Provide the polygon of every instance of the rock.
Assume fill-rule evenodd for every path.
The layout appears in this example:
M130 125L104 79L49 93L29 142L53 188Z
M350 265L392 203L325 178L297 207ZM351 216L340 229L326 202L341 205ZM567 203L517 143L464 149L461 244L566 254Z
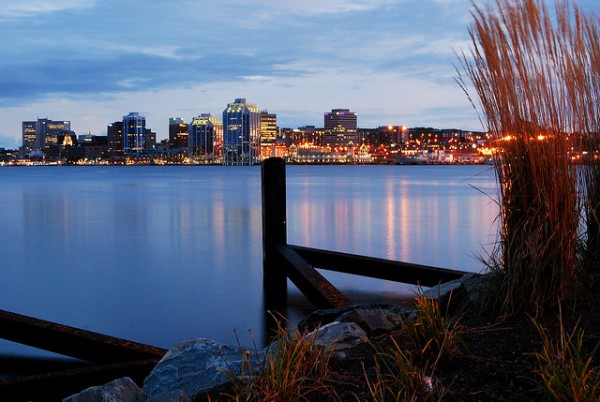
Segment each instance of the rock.
M339 317L338 321L343 322L353 322L359 325L361 328L369 333L377 334L383 332L389 332L398 326L389 319L390 313L382 309L364 309L360 308L344 313Z
M315 344L332 349L337 351L354 347L368 341L367 333L357 324L352 322L338 322L336 321L319 328L316 335Z
M444 308L448 305L448 313L452 314L458 310L461 307L476 300L471 298L471 296L475 297L481 276L478 274L467 274L460 278L452 281L435 286L423 292L424 297L437 299L441 307Z
M300 332L306 331L311 332L318 328L331 323L337 320L340 316L346 312L350 311L353 307L345 307L347 308L333 309L323 309L317 310L311 313L300 321L297 326Z
M115 380L103 385L89 388L79 393L63 399L63 402L142 402L146 401L146 394L137 386L133 380L128 377Z
M369 304L355 305L339 309L330 309L316 310L298 323L298 327L300 331L313 331L319 327L337 321L342 321L341 317L345 314L358 309L369 310L382 310L388 314L388 320L395 325L399 325L399 317L409 315L411 313L401 306L381 303L382 304Z
M226 370L239 375L240 371L242 354L239 349L230 346L217 343L209 339L202 338L181 343L173 347L161 360L146 379L144 383L144 390L149 397L153 398L160 394L181 390L183 394L193 400L207 393L212 389L223 385L229 382L228 376L222 371Z
M181 389L176 391L172 391L155 395L145 402L191 402L190 398L185 395Z

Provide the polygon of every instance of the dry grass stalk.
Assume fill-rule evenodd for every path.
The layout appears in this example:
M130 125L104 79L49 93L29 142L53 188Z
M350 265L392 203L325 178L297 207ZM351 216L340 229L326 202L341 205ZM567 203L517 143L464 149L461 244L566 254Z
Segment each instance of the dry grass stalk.
M578 234L580 215L577 167L571 162L569 133L580 133L590 142L598 127L598 36L597 21L585 16L571 1L556 2L555 19L541 0L495 0L495 7L482 8L474 4L474 22L469 31L472 39L472 60L463 55L462 65L476 92L489 130L501 145L495 155L495 163L500 189L500 204L501 234L497 252L504 298L500 302L505 313L547 306L558 299L570 299L576 295L579 282L578 261ZM597 201L589 199L591 216L600 211L600 176L596 166L588 176L597 178L587 180L588 193L598 194ZM467 86L459 71L459 82L465 91Z

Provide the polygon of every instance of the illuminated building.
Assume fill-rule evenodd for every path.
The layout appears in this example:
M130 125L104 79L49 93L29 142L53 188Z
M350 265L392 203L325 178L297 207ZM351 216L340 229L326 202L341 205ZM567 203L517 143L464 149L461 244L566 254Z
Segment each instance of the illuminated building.
M355 113L348 110L350 109L334 109L330 112L326 112L324 115L324 128L325 132L324 137L324 144L334 147L337 146L347 146L350 142L357 143L358 141L357 124L357 117Z
M42 118L35 121L30 121L22 122L22 127L23 151L26 153L35 149L42 150L47 146L48 138L54 136L70 131L70 121L53 121L46 118Z
M357 131L357 117L355 113L348 110L350 109L334 109L330 112L326 112L324 115L324 127L325 131L331 131L340 126L348 131Z
M188 142L189 128L187 123L184 123L183 119L179 118L169 118L169 145L171 149L179 149L188 147Z
M223 165L252 165L260 162L260 142L261 120L261 112L256 105L247 103L245 98L238 98L232 103L228 104L227 108L223 111Z
M123 117L123 149L126 154L138 154L143 153L146 149L146 124L145 117L133 112Z
M204 113L199 116L194 118L189 125L188 147L189 147L190 156L197 161L210 162L214 162L220 159L221 154L223 131L223 125L220 119L216 117L212 117L210 113Z
M111 123L107 128L107 139L108 153L111 158L116 155L123 154L124 147L123 146L123 122L122 121L118 122Z
M277 138L278 131L276 118L276 114L270 114L266 110L261 112L261 132L260 136L261 154L261 159L265 159L269 157L274 156L275 150L275 145Z

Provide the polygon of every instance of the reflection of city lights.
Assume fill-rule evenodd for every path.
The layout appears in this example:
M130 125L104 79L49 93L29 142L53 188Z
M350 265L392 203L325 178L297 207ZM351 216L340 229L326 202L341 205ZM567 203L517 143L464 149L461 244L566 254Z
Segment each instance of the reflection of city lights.
M545 139L545 136L540 134L540 135L537 136L537 138L540 142L541 141Z

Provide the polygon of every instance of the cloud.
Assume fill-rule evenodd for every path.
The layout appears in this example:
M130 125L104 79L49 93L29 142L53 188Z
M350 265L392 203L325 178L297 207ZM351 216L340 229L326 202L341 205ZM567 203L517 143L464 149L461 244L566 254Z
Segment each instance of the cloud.
M8 2L0 7L0 17L6 17L10 18L21 17L36 17L40 14L53 13L69 10L79 10L92 8L95 4L96 0L22 0Z
M0 148L11 149L16 149L20 147L21 145L21 140L20 136L16 136L0 135Z
M103 56L87 58L83 55L67 56L57 61L52 54L33 61L6 62L2 69L3 73L0 82L0 106L4 107L27 103L37 99L68 95L77 98L94 98L126 91L136 92L172 88L184 88L199 83L226 79L234 81L242 77L256 77L274 74L286 75L286 71L278 71L275 66L283 63L284 59L258 58L248 55L224 54L213 54L207 57L183 60L176 58L143 53L117 53Z
M274 15L280 15L293 14L303 16L311 16L337 14L353 13L369 11L403 2L402 1L392 0L331 0L327 1L319 0L306 0L299 2L292 1L288 2L277 0L263 0L256 3L260 6L267 7L272 11Z

